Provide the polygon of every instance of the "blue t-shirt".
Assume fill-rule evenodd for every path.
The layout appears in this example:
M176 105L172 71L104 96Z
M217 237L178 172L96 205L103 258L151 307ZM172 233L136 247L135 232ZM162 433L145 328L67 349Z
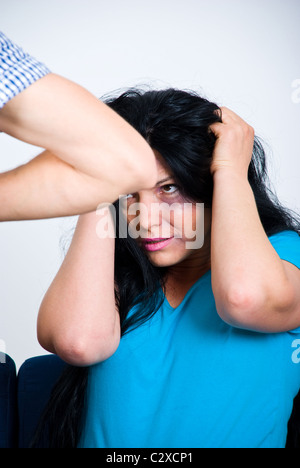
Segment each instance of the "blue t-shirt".
M288 421L292 412L293 400L300 387L300 329L288 333L266 334L246 331L232 327L223 322L217 313L211 285L211 271L197 281L177 308L172 308L166 298L162 306L151 320L123 337L115 354L107 360L91 367L88 389L88 405L84 430L80 446L90 448L278 448L285 447ZM289 231L270 237L270 241L281 258L300 268L300 238L296 233Z

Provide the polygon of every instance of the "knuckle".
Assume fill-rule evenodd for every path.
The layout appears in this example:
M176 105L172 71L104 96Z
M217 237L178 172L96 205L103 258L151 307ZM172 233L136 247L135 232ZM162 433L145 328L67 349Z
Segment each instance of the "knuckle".
M252 126L248 126L248 131L249 129L250 134L254 136L255 134L255 130Z

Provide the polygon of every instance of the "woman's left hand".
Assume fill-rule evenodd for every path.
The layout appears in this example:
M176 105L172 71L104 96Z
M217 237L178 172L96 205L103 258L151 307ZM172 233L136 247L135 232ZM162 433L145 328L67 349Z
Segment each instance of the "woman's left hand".
M211 172L213 176L219 170L229 169L243 176L248 176L248 170L252 158L255 132L253 128L249 125L235 113L226 107L222 107L222 123L216 123L210 126L210 130L214 133L217 139L213 155L213 160L211 166Z

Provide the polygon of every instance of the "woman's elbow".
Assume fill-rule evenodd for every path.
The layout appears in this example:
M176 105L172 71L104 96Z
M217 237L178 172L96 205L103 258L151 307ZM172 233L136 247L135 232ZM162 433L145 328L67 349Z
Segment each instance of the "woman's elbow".
M285 330L288 319L288 314L295 302L295 294L291 285L286 285L281 288L266 290L260 288L256 289L244 288L234 288L222 300L216 301L218 313L222 320L231 326L238 328L264 333L276 333Z
M222 320L232 327L251 330L255 330L259 331L261 325L262 325L264 313L264 304L266 299L261 291L251 291L247 288L243 289L239 288L234 288L216 302L218 314Z
M98 348L93 348L87 343L79 339L76 343L66 343L62 345L57 347L56 354L64 361L69 364L73 366L80 367L87 367L104 361L108 359L117 351L119 344L119 340L112 340L104 345L99 344Z
M96 341L89 337L85 337L82 335L78 337L74 336L62 335L52 337L45 337L40 333L38 336L39 343L48 351L59 356L64 361L68 364L78 367L87 367L106 360L110 358L117 350L120 342L120 337L116 334L108 334L100 336Z

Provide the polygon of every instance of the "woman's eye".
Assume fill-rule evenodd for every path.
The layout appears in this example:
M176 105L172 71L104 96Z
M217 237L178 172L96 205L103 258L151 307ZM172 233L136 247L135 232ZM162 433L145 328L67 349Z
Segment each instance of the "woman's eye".
M178 186L174 185L166 185L161 188L161 190L166 194L173 194L177 192L178 190Z

